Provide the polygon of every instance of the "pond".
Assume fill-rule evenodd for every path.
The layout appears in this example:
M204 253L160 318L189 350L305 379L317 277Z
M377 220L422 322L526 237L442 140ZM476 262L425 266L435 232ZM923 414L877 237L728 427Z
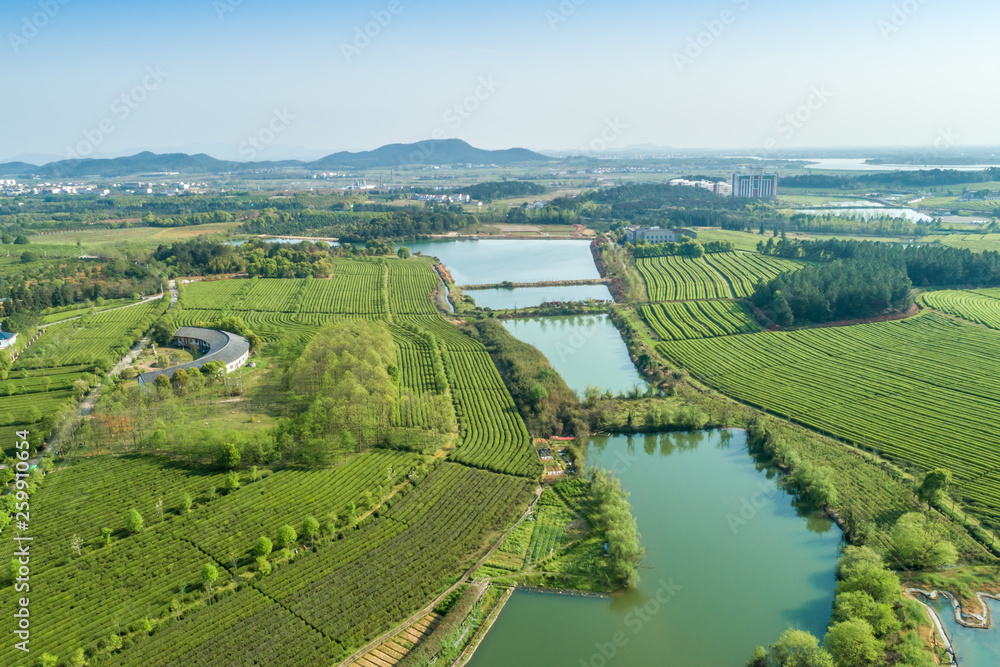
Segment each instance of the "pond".
M1000 665L1000 627L996 627L1000 616L1000 601L989 600L991 615L994 620L994 626L990 629L977 629L964 627L957 622L950 602L943 596L939 595L935 600L920 598L933 607L940 619L955 651L959 667L975 667Z
M579 316L504 320L503 324L514 337L539 349L571 388L582 397L588 385L595 385L616 395L627 392L637 386L645 388L645 382L634 366L620 333L607 315Z
M518 283L582 280L595 280L601 277L592 256L589 241L559 240L491 240L460 239L411 242L404 244L412 251L438 257L448 269L457 285L491 285L507 281Z
M516 591L472 660L471 667L603 667L615 664L630 667L741 667L757 644L770 644L788 627L802 628L822 638L831 610L841 533L827 518L800 514L793 505L793 498L777 486L774 475L758 468L745 449L745 432L730 431L594 438L587 454L588 465L612 469L628 492L646 553L637 590L604 599Z
M578 285L574 286L554 286L506 289L472 290L465 292L466 296L472 297L480 308L502 309L514 309L538 306L544 303L561 302L576 302L589 300L604 301L614 301L613 297L607 285Z

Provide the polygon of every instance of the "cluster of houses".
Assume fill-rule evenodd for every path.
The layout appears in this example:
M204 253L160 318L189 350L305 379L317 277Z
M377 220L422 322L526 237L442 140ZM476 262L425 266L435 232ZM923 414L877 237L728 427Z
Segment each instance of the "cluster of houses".
M410 199L414 201L430 202L439 204L464 203L471 203L471 198L469 195L457 194L413 194Z
M677 186L701 188L720 196L731 197L733 192L733 188L731 184L724 181L717 181L699 180L695 181L681 178L677 178L669 181L670 185Z

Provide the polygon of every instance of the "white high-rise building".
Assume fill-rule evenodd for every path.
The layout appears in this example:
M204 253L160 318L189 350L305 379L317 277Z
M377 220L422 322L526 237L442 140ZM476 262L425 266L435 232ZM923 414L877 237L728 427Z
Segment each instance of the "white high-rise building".
M767 174L760 172L743 172L734 174L732 186L732 197L772 200L777 198L778 190L778 177L777 173Z

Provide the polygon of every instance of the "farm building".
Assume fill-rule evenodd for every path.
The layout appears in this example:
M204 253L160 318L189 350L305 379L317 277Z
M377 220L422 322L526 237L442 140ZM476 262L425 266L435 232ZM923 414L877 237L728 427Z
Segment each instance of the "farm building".
M0 349L5 349L14 346L16 342L18 334L9 332L0 331Z
M546 448L539 448L538 452L540 459L544 461L549 461L553 460L553 456L550 449Z
M147 372L139 376L140 385L154 382L158 376L165 375L170 379L178 369L198 369L210 362L221 362L225 367L226 373L230 373L242 367L248 361L250 345L246 338L232 333L217 330L191 327L181 327L174 334L176 345L183 347L196 347L204 356L194 361L174 367Z
M669 243L676 243L681 241L685 237L693 239L697 239L698 236L696 232L686 229L665 229L658 227L644 228L636 226L631 226L626 228L626 241L633 244L644 242L652 244Z

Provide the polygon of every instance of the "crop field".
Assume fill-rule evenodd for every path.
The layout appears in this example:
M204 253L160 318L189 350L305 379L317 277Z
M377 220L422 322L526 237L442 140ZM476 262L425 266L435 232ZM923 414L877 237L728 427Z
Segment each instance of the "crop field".
M535 477L541 474L541 464L532 445L532 441L513 401L485 348L471 351L454 351L447 349L443 357L461 431L459 446L450 456L452 460L496 472Z
M664 340L682 340L714 337L757 332L761 330L751 317L745 306L731 301L693 301L691 302L657 304L641 307L642 316L658 336Z
M293 566L283 567L257 585L260 590L293 613L341 643L349 652L424 605L457 572L470 565L490 534L503 530L527 502L534 483L526 480L441 462L388 510L339 541L299 557Z
M646 258L636 259L637 267L646 283L650 301L681 301L707 299L722 299L731 298L732 294L727 283L701 259L672 256L670 257Z
M253 587L224 597L219 601L158 630L151 637L145 637L123 654L116 655L109 664L120 667L182 667L188 665L252 665L278 664L290 667L306 667L335 664L342 654L339 646L320 632L281 606L270 600Z
M527 549L527 562L533 563L545 558L568 541L565 531L565 526L575 518L575 514L560 503L556 505L539 505L534 517L535 526Z
M1000 330L1000 290L983 290L979 291L940 291L927 293L921 296L922 302L927 306L936 310L994 329Z
M76 648L94 646L99 639L110 635L149 615L164 612L182 585L192 591L200 585L199 569L208 558L187 540L172 534L164 523L128 539L114 541L112 545L86 553L69 564L53 567L39 567L34 560L36 550L32 550L31 600L33 608L45 611L34 616L31 627L32 646L59 656L69 656ZM0 642L0 666L24 664L14 654L13 617L3 623L7 630ZM46 543L53 549L69 549L69 534L54 543Z
M63 320L82 316L88 314L92 307L82 307L50 309L43 312L40 320L40 324L44 325ZM92 306L95 312L100 312L124 306L134 302L130 299L120 299L107 302L100 306Z
M996 423L1000 423L1000 389L994 380L1000 372L1000 361L994 351L1000 348L1000 333L961 323L934 313L902 321L846 327L661 343L657 350L726 394L924 470L945 466L956 475L955 491L983 514L1000 518L1000 453L995 446Z
M759 281L767 282L784 272L795 271L803 267L801 263L789 260L760 255L755 253L721 253L706 255L705 261L726 278L737 298L744 298L752 295Z
M260 279L204 281L189 284L184 288L183 303L185 308L193 310L214 310L242 316L243 313L261 313L368 315L382 315L386 313L384 291L385 266L372 262L337 261L334 274L330 279Z
M408 260L406 261L389 261L388 292L389 309L393 314L406 315L435 314L437 310L431 298L431 294L441 280L428 263L422 261Z
M14 364L13 369L81 365L92 364L100 358L115 360L121 356L151 327L155 320L165 309L167 300L152 301L132 307L98 313L85 323L79 320L51 326L35 343L24 351Z
M101 528L112 528L120 537L125 535L125 515L131 509L138 509L148 526L160 522L154 504L163 499L165 519L178 515L181 495L187 491L196 500L211 487L222 487L225 474L191 469L168 460L147 456L81 458L47 479L32 500L32 509L37 516L31 524L32 534L37 541L46 543L51 547L32 554L32 562L40 569L63 565L76 557L69 541L75 533L82 539L82 552L86 554L102 549ZM6 562L13 548L10 540L3 540L0 556Z
M930 241L936 241L948 246L957 248L968 249L974 252L995 251L1000 251L1000 234L994 233L992 234L952 234L944 236L933 236L927 237L923 240Z
M206 513L197 515L188 537L202 549L220 561L228 564L230 551L243 561L251 562L250 551L253 541L263 535L276 540L278 528L286 524L300 526L303 518L309 514L322 521L332 513L345 516L348 503L354 502L359 517L382 499L381 495L404 480L420 461L419 457L412 454L378 451L359 455L335 470L297 471L280 471L210 504Z

